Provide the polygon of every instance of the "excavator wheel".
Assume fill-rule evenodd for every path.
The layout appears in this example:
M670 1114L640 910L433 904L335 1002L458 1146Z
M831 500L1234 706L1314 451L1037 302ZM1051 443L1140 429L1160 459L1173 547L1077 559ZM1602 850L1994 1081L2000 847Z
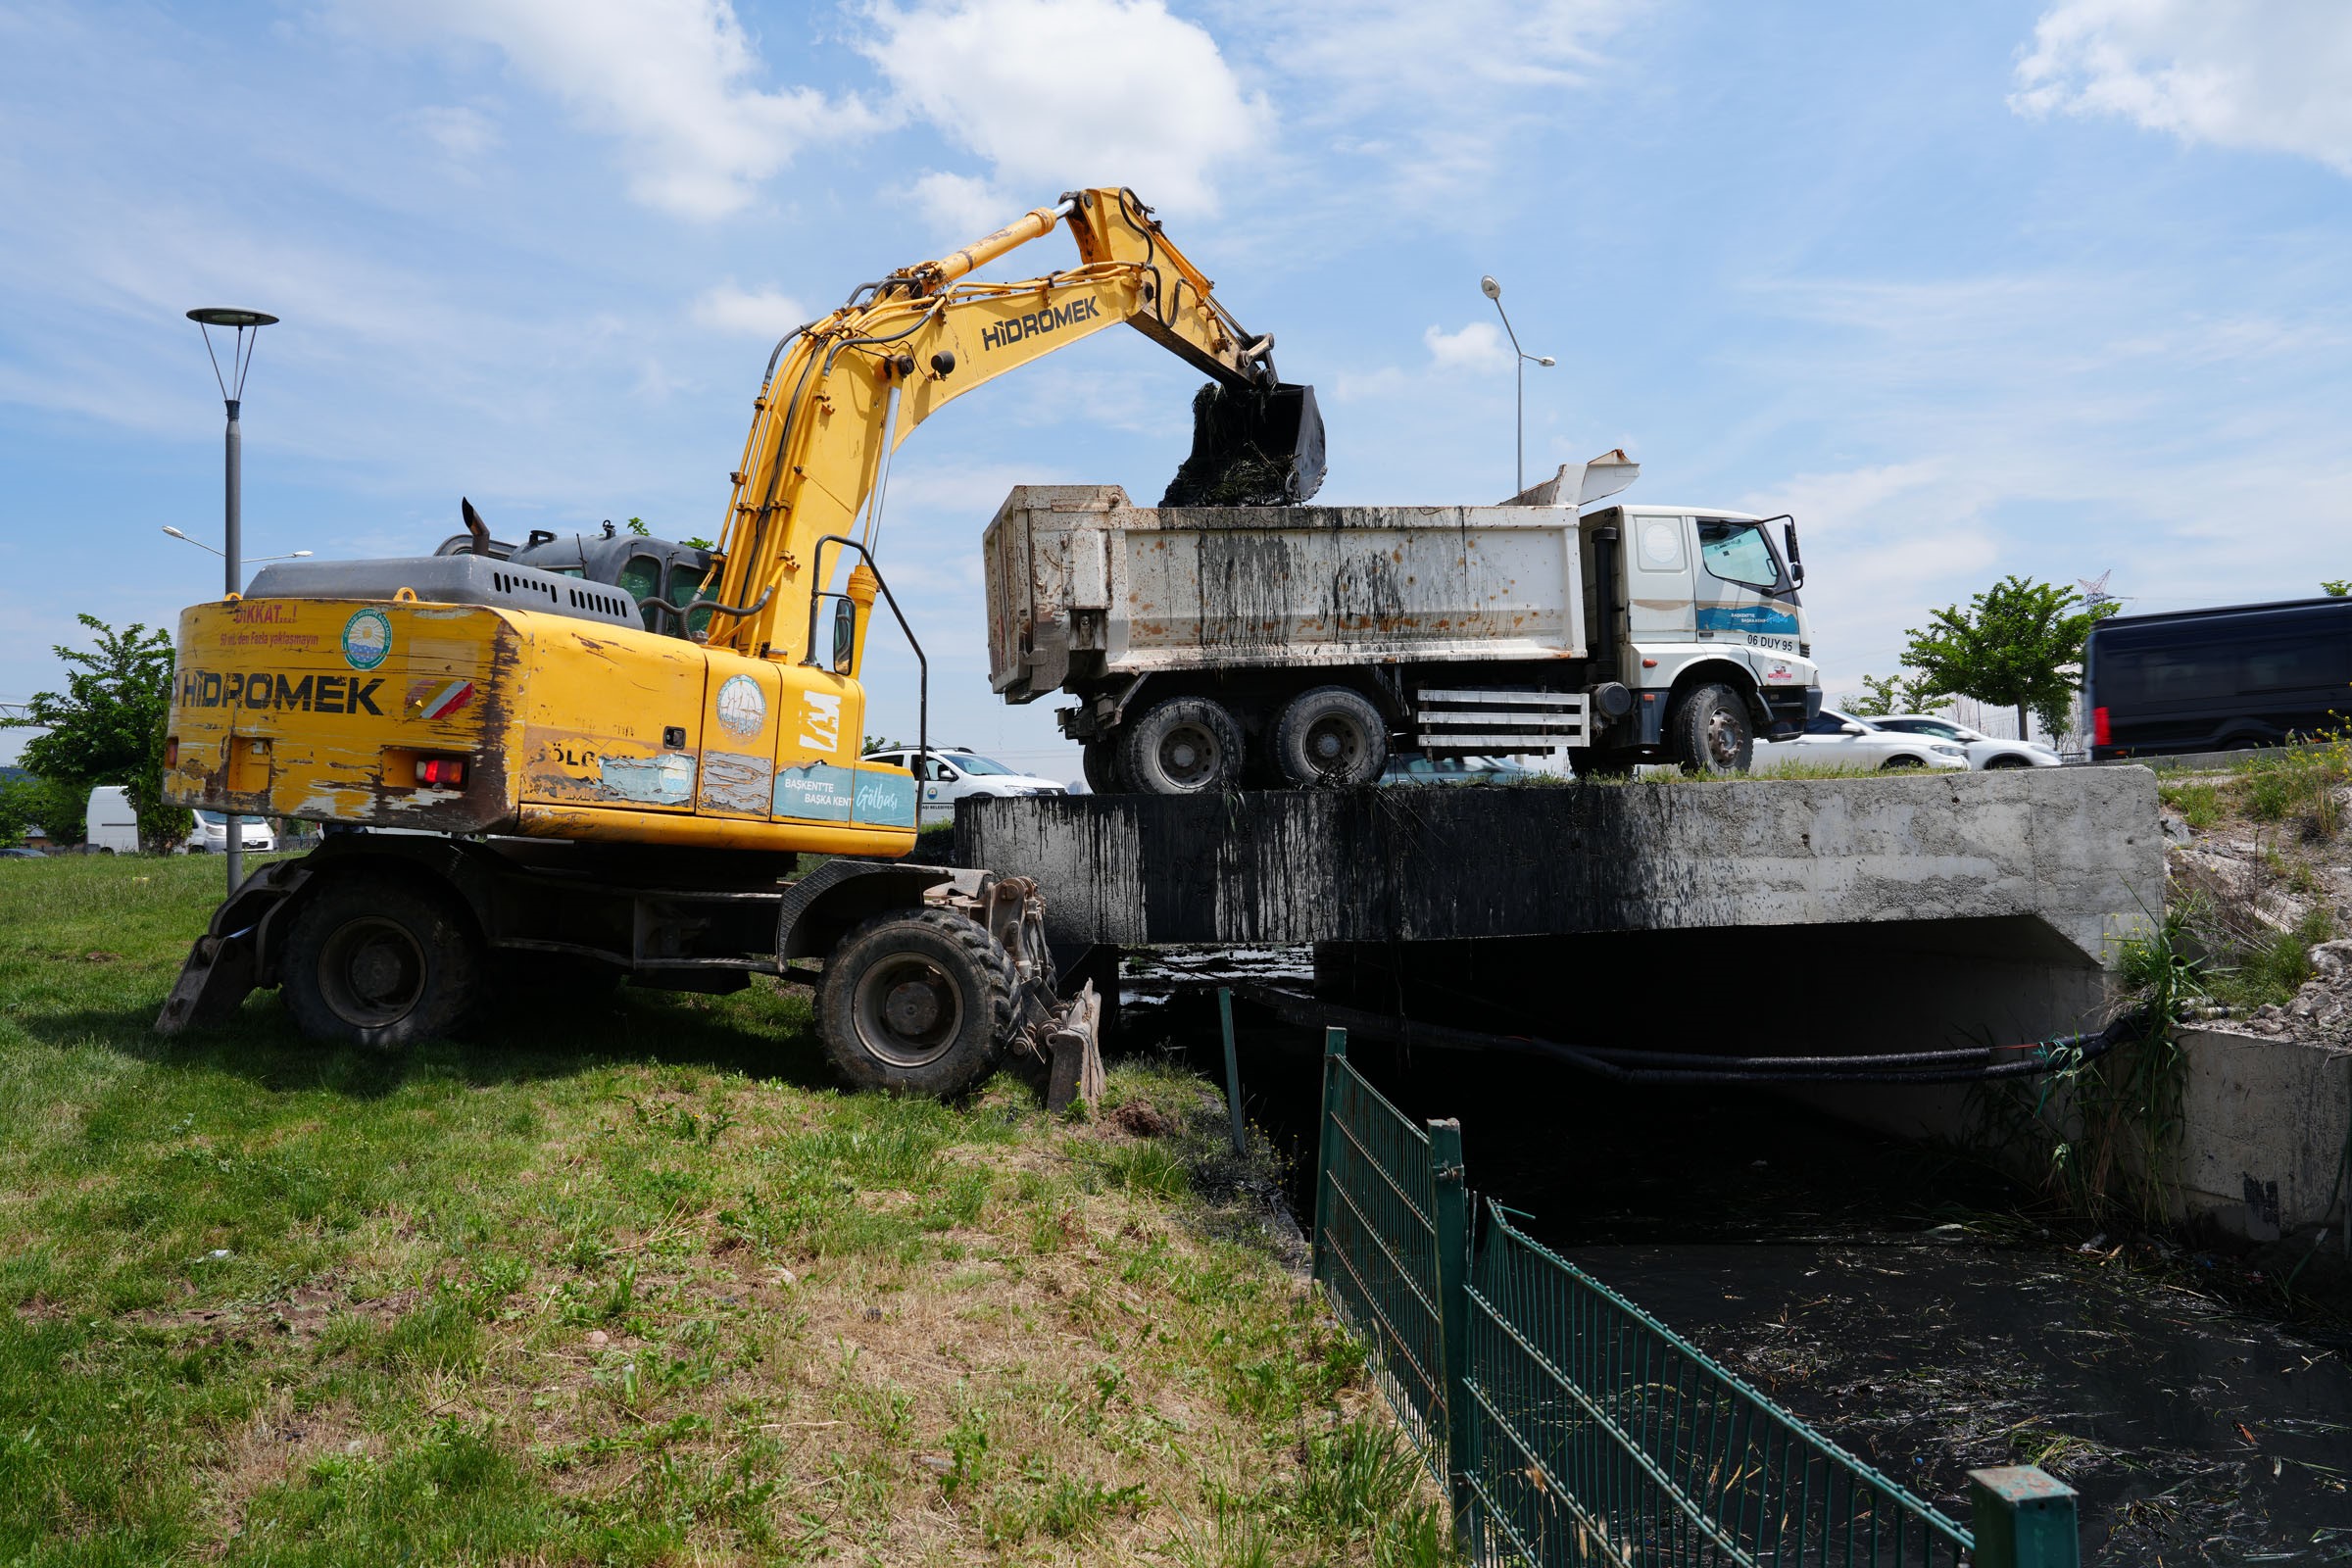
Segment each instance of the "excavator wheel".
M478 998L482 966L479 940L467 915L456 904L398 879L346 874L326 881L294 913L280 971L284 1002L307 1037L387 1050L449 1034L472 1008Z
M1126 787L1138 793L1160 795L1215 794L1231 792L1241 787L1244 761L1244 738L1238 722L1222 705L1208 698L1179 697L1158 704L1125 728L1119 769Z
M1003 949L983 927L959 913L929 907L884 911L852 928L827 958L816 998L820 1034L826 1054L843 1076L859 1087L943 1098L957 1094L980 1080L996 1062L1012 1028L1012 967Z

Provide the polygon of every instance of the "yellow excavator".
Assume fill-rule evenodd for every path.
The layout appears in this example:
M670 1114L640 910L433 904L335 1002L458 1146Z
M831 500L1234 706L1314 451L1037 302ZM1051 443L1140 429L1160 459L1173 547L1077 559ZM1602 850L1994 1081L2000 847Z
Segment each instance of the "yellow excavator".
M221 1020L256 987L276 986L306 1035L385 1048L448 1031L497 993L619 983L723 993L763 972L814 981L824 1048L853 1083L940 1095L962 1089L1012 1049L1052 1058L1056 1095L1075 1091L1092 1070L1099 997L1060 1002L1034 883L1016 876L905 863L918 831L914 776L860 759L866 698L858 678L876 603L888 605L921 668L919 753L928 753L927 663L873 557L893 449L960 393L1118 321L1135 327L1214 377L1196 401L1196 444L1170 495L1248 505L1303 501L1322 479L1322 432L1311 390L1277 380L1270 337L1246 332L1131 190L1077 190L960 250L858 287L836 312L788 335L770 356L716 549L612 533L501 542L467 502L466 530L427 557L270 564L237 594L182 612L167 750L167 798L185 807L325 823L320 849L257 870L217 910L157 1023L166 1034ZM973 280L976 269L1066 224L1081 265L1023 282ZM800 855L832 858L797 875Z

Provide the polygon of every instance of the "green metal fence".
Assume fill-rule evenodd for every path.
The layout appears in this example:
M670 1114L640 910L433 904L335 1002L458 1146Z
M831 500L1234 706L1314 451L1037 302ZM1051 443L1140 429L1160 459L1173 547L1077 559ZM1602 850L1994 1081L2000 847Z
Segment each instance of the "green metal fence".
M1458 1125L1439 1120L1417 1128L1347 1061L1344 1031L1327 1030L1313 1267L1340 1316L1372 1346L1377 1379L1452 1500L1457 1544L1473 1561L1649 1568L1688 1564L1716 1568L2070 1568L2077 1562L2072 1492L2031 1467L1972 1472L1973 1533L1844 1451L1614 1292L1524 1234L1492 1202L1474 1250Z

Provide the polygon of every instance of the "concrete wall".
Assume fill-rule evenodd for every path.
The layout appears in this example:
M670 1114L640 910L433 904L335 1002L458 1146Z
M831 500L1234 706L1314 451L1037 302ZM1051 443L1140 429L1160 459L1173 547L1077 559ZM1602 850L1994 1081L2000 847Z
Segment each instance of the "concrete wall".
M958 860L1039 879L1056 942L1125 945L1409 942L1587 933L1963 921L2031 916L2095 968L2163 903L2164 865L2153 774L2139 768L2080 768L1826 780L1761 780L1511 788L1431 787L1174 798L1129 796L966 801L957 807Z
M2194 1029L2181 1038L2189 1065L2178 1174L2184 1217L2209 1217L2224 1230L2259 1241L2320 1222L2328 1216L2352 1120L2352 1051L2277 1038Z

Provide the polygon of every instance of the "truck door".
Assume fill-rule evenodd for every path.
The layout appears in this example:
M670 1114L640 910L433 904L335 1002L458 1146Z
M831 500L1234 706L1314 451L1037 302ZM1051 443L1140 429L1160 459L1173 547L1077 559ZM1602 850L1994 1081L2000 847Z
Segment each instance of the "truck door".
M1679 514L1627 513L1623 525L1624 547L1628 569L1628 640L1637 645L1687 644L1694 640L1695 629L1689 518Z

